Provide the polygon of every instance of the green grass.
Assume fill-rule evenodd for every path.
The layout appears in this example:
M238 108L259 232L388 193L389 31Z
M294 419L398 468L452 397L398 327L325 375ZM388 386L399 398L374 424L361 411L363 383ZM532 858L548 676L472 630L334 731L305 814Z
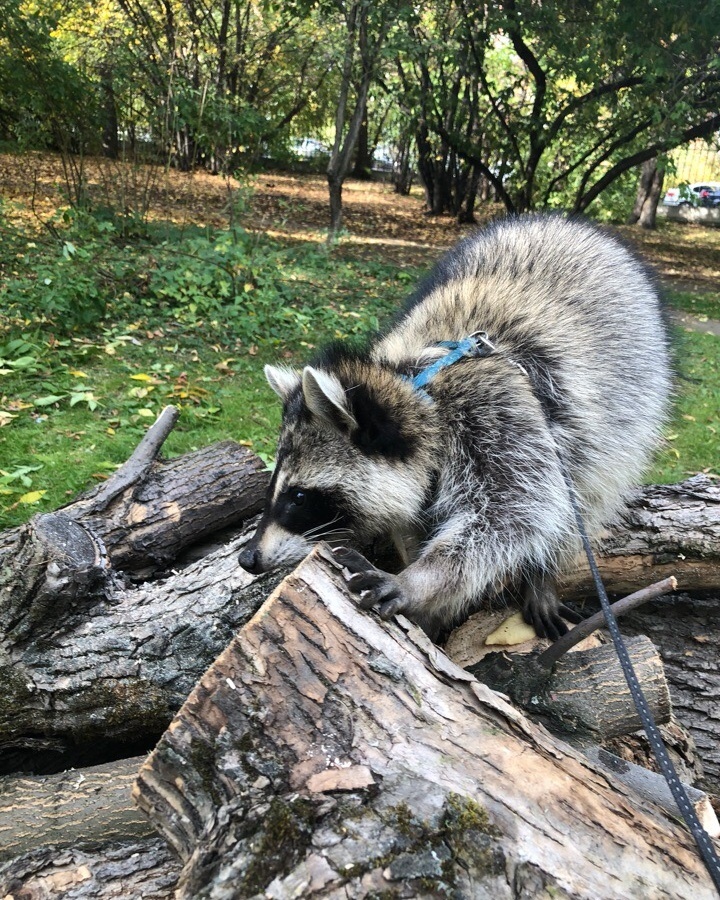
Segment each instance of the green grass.
M720 319L720 292L695 292L674 290L667 292L667 300L672 308L686 312L699 317L705 317L715 319Z
M80 491L109 476L129 455L162 407L172 402L181 409L180 419L163 448L170 457L228 438L244 442L268 462L273 456L280 418L280 404L263 377L264 362L302 362L317 346L333 339L355 339L375 328L395 307L418 275L396 266L348 260L313 245L290 246L264 239L261 248L252 246L252 265L238 274L237 294L218 302L215 281L203 292L200 281L207 263L203 255L197 264L181 258L179 272L163 261L150 274L162 283L165 294L149 296L143 293L149 254L160 257L158 247L140 246L132 256L132 272L144 275L134 293L108 298L104 318L80 331L63 332L59 315L45 317L34 328L23 305L27 287L6 318L5 336L0 336L0 528L20 523L39 511L49 511L67 502ZM195 284L193 296L187 296L187 283ZM240 252L237 265L244 264L245 256ZM62 282L55 296L62 300ZM186 266L194 266L185 280Z
M654 468L648 475L648 482L669 483L682 480L692 474L703 471L716 475L720 474L720 338L707 334L676 329L676 364L678 372L676 399L673 418L667 430L664 445L658 454Z
M77 254L62 253L16 232L0 248L0 306L7 310L0 339L0 528L19 524L36 512L53 510L108 475L126 460L159 411L169 402L181 407L181 416L163 451L175 456L229 437L244 442L270 462L280 420L280 405L261 374L264 361L301 362L320 344L334 338L353 339L378 326L408 292L421 273L391 264L354 261L311 244L295 245L264 239L229 248L222 232L169 241L164 233L129 243L116 233L71 234ZM716 471L720 438L720 338L681 331L678 343L679 382L676 411L649 481L672 482L698 471ZM673 293L671 302L696 314L720 317L720 295ZM78 289L87 283L93 285L95 320L79 326ZM52 307L42 307L42 283L32 290L39 273L52 273ZM114 254L115 268L97 262ZM70 319L63 321L63 303Z

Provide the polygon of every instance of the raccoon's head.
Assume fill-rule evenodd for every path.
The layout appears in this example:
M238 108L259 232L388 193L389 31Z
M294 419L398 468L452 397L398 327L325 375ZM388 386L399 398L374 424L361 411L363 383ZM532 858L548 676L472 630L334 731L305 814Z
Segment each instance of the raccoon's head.
M329 370L308 366L301 371L268 366L264 369L270 385L285 403L275 469L268 491L265 510L254 537L240 555L240 564L253 574L300 561L318 540L360 546L382 534L406 527L419 518L433 474L431 447L436 430L434 406L420 397L407 382L390 369L355 359Z

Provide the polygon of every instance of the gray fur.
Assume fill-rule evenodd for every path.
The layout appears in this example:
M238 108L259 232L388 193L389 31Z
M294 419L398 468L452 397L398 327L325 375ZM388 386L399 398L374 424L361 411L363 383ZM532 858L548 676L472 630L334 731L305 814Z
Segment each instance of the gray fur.
M365 606L379 604L384 614L403 611L432 631L511 580L539 580L572 564L579 545L558 457L566 459L590 533L595 534L619 512L630 487L640 479L657 444L667 412L671 381L667 341L655 287L641 264L619 241L592 225L558 216L505 219L471 236L446 255L387 332L376 337L364 354L336 350L319 358L302 374L270 369L269 381L286 403L276 471L266 512L254 545L257 569L300 560L325 527L327 539L359 545L385 533L406 549L411 562L397 577L352 562ZM430 363L440 352L434 342L461 339L478 330L486 331L498 349L498 355L460 362L441 370L427 387L431 402L401 377ZM338 502L342 527L336 535L330 517L304 535L290 533L279 521L297 510L286 506L290 488L312 488ZM553 633L558 617L543 599L539 629Z

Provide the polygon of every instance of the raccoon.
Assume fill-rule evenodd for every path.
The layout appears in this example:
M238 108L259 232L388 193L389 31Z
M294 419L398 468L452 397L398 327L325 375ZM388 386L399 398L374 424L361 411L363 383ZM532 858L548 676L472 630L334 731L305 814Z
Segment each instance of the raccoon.
M300 561L318 540L328 540L351 573L349 583L364 608L377 607L384 617L403 612L433 635L510 583L522 585L525 618L542 635L554 638L567 631L553 582L576 558L579 542L564 468L572 482L588 532L594 537L621 509L625 495L646 468L665 421L671 388L668 342L656 289L644 267L622 243L593 224L560 216L529 216L503 219L465 239L442 258L390 327L372 338L362 350L338 343L325 349L303 370L266 366L266 378L283 402L283 423L266 508L253 539L239 557L242 566L253 573ZM397 575L375 568L358 551L385 534L393 540L406 566ZM453 344L481 331L481 352L444 365Z

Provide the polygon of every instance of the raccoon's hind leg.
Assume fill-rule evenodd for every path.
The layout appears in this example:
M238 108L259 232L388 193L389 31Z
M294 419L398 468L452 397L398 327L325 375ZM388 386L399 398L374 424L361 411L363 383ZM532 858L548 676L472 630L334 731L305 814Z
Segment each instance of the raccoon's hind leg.
M561 603L557 594L554 579L545 572L537 571L527 578L524 591L523 616L526 622L535 628L538 636L556 640L568 631L567 625L563 622L563 617L573 622L579 622L582 617Z

